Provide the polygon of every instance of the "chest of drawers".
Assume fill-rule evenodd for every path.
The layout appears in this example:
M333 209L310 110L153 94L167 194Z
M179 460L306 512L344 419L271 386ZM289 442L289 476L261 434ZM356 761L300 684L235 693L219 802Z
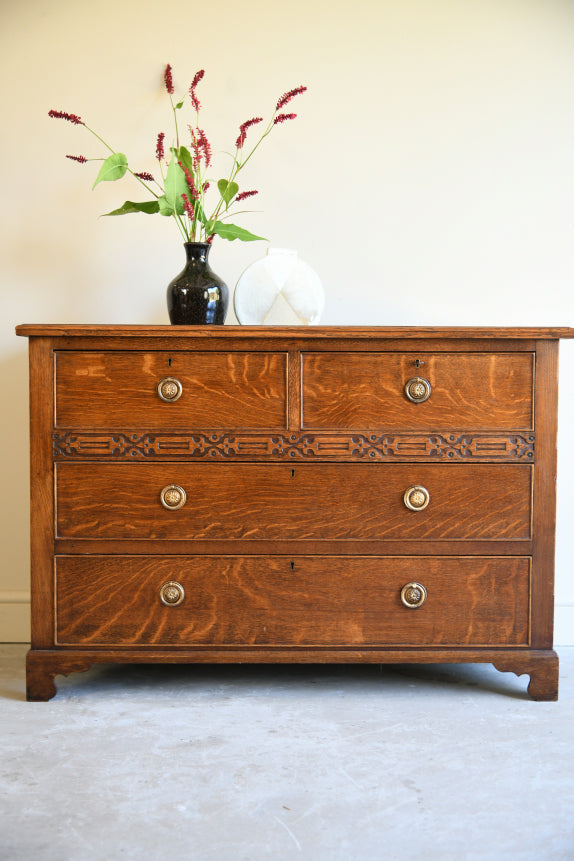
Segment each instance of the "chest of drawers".
M530 674L529 692L536 700L557 698L559 661L552 648L558 338L573 336L573 329L473 329L78 326L25 326L16 331L30 338L32 642L27 659L27 698L42 701L55 695L54 676L87 669L96 662L365 662L378 663L489 662L501 670Z

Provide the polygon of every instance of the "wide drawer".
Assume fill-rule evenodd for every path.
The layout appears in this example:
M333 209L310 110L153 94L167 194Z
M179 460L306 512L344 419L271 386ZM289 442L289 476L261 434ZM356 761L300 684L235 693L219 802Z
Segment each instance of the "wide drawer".
M393 428L411 429L470 428L475 429L531 429L533 425L533 401L534 355L529 353L399 353L320 352L302 354L302 423L304 428L360 429ZM417 404L408 398L405 388L409 382L419 377L430 383L430 396Z
M532 469L531 465L403 464L311 464L193 463L164 464L56 463L56 533L58 538L205 539L309 539L313 540L344 539L527 539L531 537L531 487ZM410 510L405 503L405 493L415 487L427 490L429 502L423 510ZM185 504L172 511L163 506L161 492L175 485L174 493L168 492L168 500L179 504L185 492Z
M287 361L285 353L251 352L88 352L60 351L56 355L56 425L63 427L121 428L131 426L152 428L284 428L286 423L287 397ZM175 400L163 400L158 391L158 385L165 380L169 381L161 391Z
M56 632L58 645L137 646L242 646L423 646L521 646L529 643L529 596L530 562L529 558L491 557L235 557L65 556L56 558ZM426 589L426 601L417 608L405 606L400 595L404 587L413 582ZM173 584L167 596L182 602L172 606L162 603L161 590L168 584Z

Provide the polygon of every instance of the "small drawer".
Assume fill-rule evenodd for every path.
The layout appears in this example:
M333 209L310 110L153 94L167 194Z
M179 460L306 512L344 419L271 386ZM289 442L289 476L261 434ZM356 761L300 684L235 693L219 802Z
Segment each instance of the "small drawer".
M534 356L530 353L320 353L303 353L302 362L303 428L326 429L467 429L481 430L502 429L524 430L533 428L533 398Z
M529 643L530 558L494 557L356 557L102 556L86 557L64 556L56 558L56 628L58 645L81 646L401 646L523 646Z
M285 353L244 352L89 352L61 351L56 353L56 425L61 427L110 428L142 427L148 429L211 428L284 428L286 424L287 396L287 358Z
M531 465L403 464L272 464L207 462L94 464L56 463L57 536L61 538L152 539L274 540L297 539L321 541L336 539L364 540L413 539L529 539L531 535Z

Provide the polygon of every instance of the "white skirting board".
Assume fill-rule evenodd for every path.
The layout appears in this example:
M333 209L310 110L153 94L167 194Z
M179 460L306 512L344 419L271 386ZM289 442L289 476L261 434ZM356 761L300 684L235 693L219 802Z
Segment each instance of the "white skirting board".
M7 643L30 643L30 597L28 592L22 591L5 591L0 593L0 642ZM555 621L554 642L557 647L574 645L574 605L557 605L555 609Z

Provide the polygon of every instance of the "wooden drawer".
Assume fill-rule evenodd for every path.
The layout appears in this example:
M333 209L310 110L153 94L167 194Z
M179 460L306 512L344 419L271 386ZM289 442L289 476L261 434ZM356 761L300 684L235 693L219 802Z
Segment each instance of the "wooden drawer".
M56 353L56 424L63 427L102 428L144 427L148 429L201 428L284 428L286 423L287 397L286 391L287 367L286 354L281 352L89 352L61 351ZM164 378L175 378L181 383L182 391L177 400L167 403L158 396L157 385Z
M412 646L432 644L446 646L517 646L529 643L529 596L530 562L529 558L485 557L237 557L65 556L56 558L56 621L58 645L135 646L190 645L333 646ZM406 607L401 600L401 589L414 580L427 589L427 600L417 609ZM176 581L186 593L179 606L165 606L158 595L163 584Z
M351 429L401 428L408 429L472 428L476 430L495 429L531 429L533 424L534 355L529 353L382 353L321 352L302 354L302 423L304 428L327 429L345 428ZM431 396L422 403L412 403L405 394L405 386L409 380L420 376L431 384Z
M315 540L344 539L528 539L531 535L531 487L532 469L531 465L405 464L317 464L191 463L164 464L136 463L112 464L56 463L56 518L58 538L213 539L308 539ZM406 489L420 484L430 493L430 502L424 510L410 511L403 500ZM188 499L178 510L165 510L159 495L168 484L182 487Z

